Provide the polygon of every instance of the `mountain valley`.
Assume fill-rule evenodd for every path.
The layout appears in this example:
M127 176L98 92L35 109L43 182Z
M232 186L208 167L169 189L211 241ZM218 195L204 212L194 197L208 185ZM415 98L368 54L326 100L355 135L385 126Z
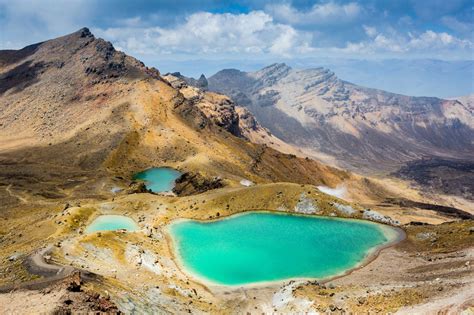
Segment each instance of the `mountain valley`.
M472 305L474 254L472 164L474 148L474 108L468 102L403 96L361 87L340 80L326 69L296 70L279 63L250 74L226 69L209 78L189 79L178 73L164 74L115 49L112 44L95 36L85 27L71 34L16 50L0 50L0 313L73 313L84 312L241 314L245 313L375 312L414 312L421 307L459 312ZM290 215L335 217L392 226L399 233L396 241L373 251L356 267L328 279L293 279L236 287L205 283L183 268L173 248L168 225L184 219L214 222L244 212L262 210ZM137 173L155 167L170 167L182 173L172 191L155 194L133 176ZM86 227L100 215L123 215L136 221L139 231L116 230L87 233ZM288 265L298 257L288 257Z

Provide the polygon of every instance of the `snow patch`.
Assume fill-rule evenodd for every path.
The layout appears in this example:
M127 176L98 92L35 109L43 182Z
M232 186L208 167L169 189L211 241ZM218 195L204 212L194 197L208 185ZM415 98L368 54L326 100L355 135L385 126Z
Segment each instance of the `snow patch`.
M343 185L339 185L335 188L331 188L327 186L317 186L317 187L320 191L324 193L338 198L343 199L347 193L347 188Z
M110 191L115 194L121 192L123 189L119 187L113 186L115 187L112 187Z
M255 184L251 181L246 179L242 179L240 182L241 185L247 187L253 186Z

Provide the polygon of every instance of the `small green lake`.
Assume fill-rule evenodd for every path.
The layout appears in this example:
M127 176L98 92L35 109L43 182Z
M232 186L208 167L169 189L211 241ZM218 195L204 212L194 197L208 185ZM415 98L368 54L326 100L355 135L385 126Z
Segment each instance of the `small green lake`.
M144 181L147 188L156 193L161 192L166 192L170 191L174 188L176 179L177 179L183 174L175 169L164 167L160 167L158 168L151 168L139 173L134 175L133 179L140 180Z
M124 216L118 215L101 215L96 218L85 230L86 233L90 233L100 231L120 230L123 229L129 231L135 231L139 229L139 226L130 218Z
M224 285L240 285L297 278L311 278L322 279L342 274L360 264L379 247L397 239L399 232L393 228L367 221L263 212L248 212L220 220L204 222L189 220L180 220L172 223L169 227L175 253L180 263L188 273L202 280Z

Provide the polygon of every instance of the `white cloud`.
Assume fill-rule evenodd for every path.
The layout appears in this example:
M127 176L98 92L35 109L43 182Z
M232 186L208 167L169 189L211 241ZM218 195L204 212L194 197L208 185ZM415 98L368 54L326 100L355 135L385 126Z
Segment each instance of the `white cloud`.
M429 30L418 33L402 33L393 28L387 27L382 33L375 26L363 25L362 27L368 39L357 42L349 42L343 47L319 46L313 42L314 33L307 32L296 28L288 24L278 23L268 13L261 11L253 11L246 14L216 14L205 12L200 12L189 15L183 23L168 27L150 27L142 26L138 17L124 23L120 27L94 30L100 36L112 41L116 47L133 55L164 56L162 55L225 56L231 55L240 56L248 54L265 56L269 55L289 57L297 55L326 55L336 53L349 56L370 54L375 55L421 55L435 57L454 52L470 52L474 47L473 43L467 39L461 39L445 32L436 32ZM326 9L311 9L320 15L331 16L335 11L326 7L334 5L330 2L324 5Z
M186 18L185 22L174 27L134 27L130 25L122 27L103 29L97 29L96 33L111 41L119 48L132 53L161 55L166 54L201 54L250 53L263 54L268 53L278 55L289 56L295 53L308 52L312 38L310 33L296 30L291 26L274 22L271 16L261 11L253 11L247 14L216 14L205 12L194 13Z
M338 53L342 56L355 57L371 54L384 57L405 56L452 58L472 58L473 44L473 24L447 15L439 21L454 32L443 32L421 29L407 16L403 16L392 26L378 23L373 19L367 19L372 13L370 6L364 7L354 1L343 5L335 0L320 1L306 10L296 8L288 4L267 5L264 11L253 11L243 14L196 12L183 19L174 17L164 22L163 12L153 12L112 19L103 19L105 25L101 28L93 27L99 16L101 3L96 0L45 0L41 1L21 0L0 0L0 48L20 48L29 44L70 33L84 26L89 26L95 35L112 41L117 48L143 59L167 57L176 59L195 58L238 58L276 56L290 57L303 55L310 56L326 56ZM351 29L357 25L361 25L359 30ZM412 32L400 32L401 28ZM365 39L359 40L365 34Z
M342 56L361 56L372 55L385 56L418 55L426 57L441 57L450 55L454 52L468 54L474 47L473 43L467 39L461 39L445 32L435 32L431 30L417 33L402 33L393 28L388 27L383 31L379 31L375 26L362 25L367 39L357 42L349 41L344 47L320 46L313 39L314 33L307 32L296 28L288 24L278 23L268 13L261 11L252 11L246 14L216 14L205 12L200 12L189 15L183 23L168 27L146 27L138 17L122 23L120 27L93 30L97 35L113 42L117 48L133 55L146 56L187 56L191 55L199 57L224 56L233 55L243 59L245 55L276 56L290 57L298 55L321 55L338 54ZM311 10L329 16L336 11L317 9Z
M460 39L449 34L445 32L437 33L433 31L429 30L417 36L411 36L409 41L408 46L413 49L435 49L450 48L473 49L474 47L472 42L465 39Z
M265 10L268 12L278 20L295 25L306 25L329 24L339 24L352 21L359 17L363 11L363 9L358 3L353 2L341 5L331 1L325 3L315 4L309 11L300 11L287 4L282 4L268 5Z
M450 51L472 51L474 48L474 43L470 40L458 38L445 32L435 32L430 30L417 34L410 33L402 34L390 29L388 33L378 33L375 28L363 26L365 32L370 39L356 43L350 41L343 49L333 48L337 51L342 52L365 54L374 54L387 52L394 53L408 54L415 53L425 53L430 52L432 56L434 54L446 53Z
M375 27L371 27L369 26L363 25L364 30L367 36L372 37L376 36L377 32L376 28Z

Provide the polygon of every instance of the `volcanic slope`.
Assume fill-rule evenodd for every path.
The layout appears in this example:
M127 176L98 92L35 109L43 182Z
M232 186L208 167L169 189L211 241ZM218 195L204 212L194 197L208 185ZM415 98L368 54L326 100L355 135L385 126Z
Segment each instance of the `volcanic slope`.
M0 53L1 77L0 130L2 161L16 168L18 161L26 165L38 164L46 167L61 167L83 171L108 172L117 175L129 175L140 169L163 164L191 171L200 171L213 176L219 176L234 180L245 178L258 182L285 181L333 184L345 177L346 173L314 162L285 155L264 146L252 144L240 135L245 133L236 116L229 126L214 123L196 105L200 100L186 97L160 77L158 70L148 68L135 59L115 50L111 44L101 39L96 39L86 28L70 35L27 47L17 52L5 51Z

